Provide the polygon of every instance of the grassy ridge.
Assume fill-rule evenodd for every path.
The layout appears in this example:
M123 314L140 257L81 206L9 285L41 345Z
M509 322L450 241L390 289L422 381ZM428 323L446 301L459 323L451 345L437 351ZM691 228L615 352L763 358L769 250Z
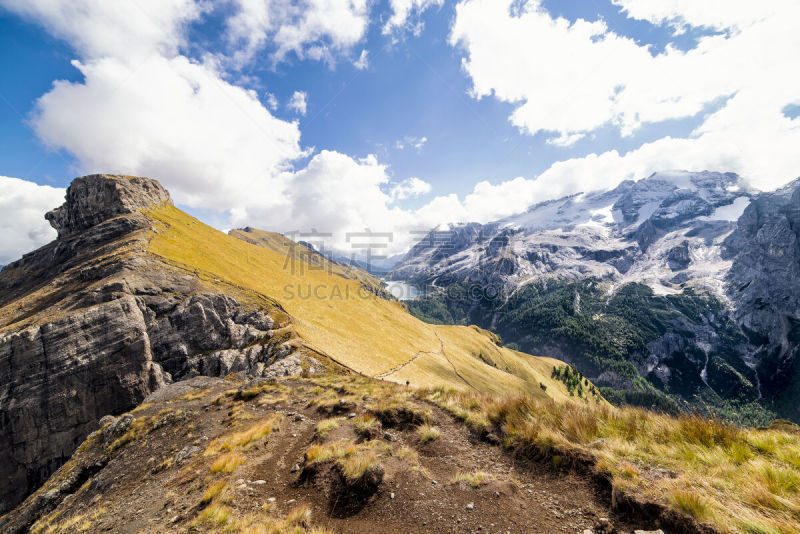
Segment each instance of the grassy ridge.
M409 314L402 304L380 298L365 290L359 281L316 269L292 269L285 254L273 249L255 246L215 230L172 206L161 206L147 213L158 225L147 250L168 263L187 270L244 298L251 294L266 296L278 302L293 318L296 329L306 345L363 374L403 383L407 380L415 386L447 386L489 393L523 392L536 397L568 398L565 385L549 377L554 360L534 358L497 345L495 337L487 332L467 327L440 327L427 324Z
M436 388L416 391L416 395L440 405L479 432L496 431L501 435L505 446L524 454L547 458L558 464L570 456L592 458L598 471L611 474L614 489L651 499L679 510L725 533L768 534L800 534L800 428L791 424L775 424L765 429L742 429L721 421L694 416L669 417L639 408L577 403L556 403L523 395L499 397Z
M242 229L235 229L228 232L229 235L255 245L270 249L283 255L291 253L299 263L295 267L322 270L350 279L359 281L366 290L384 297L390 295L385 290L381 281L364 270L352 265L347 265L331 260L323 255L305 246L299 244L279 233L249 227Z

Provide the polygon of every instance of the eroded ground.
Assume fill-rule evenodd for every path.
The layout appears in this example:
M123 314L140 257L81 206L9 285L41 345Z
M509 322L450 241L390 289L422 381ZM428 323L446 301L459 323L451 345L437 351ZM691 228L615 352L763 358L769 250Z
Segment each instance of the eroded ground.
M118 418L90 437L76 456L26 503L28 512L38 506L47 513L47 492L61 503L34 523L33 532L307 532L504 532L579 533L602 526L601 518L609 518L621 532L632 532L631 526L614 517L597 486L584 477L541 464L521 461L499 447L480 440L449 414L430 403L416 398L411 390L390 383L343 376L322 376L246 384L233 379L198 378L161 389L128 417ZM73 492L57 490L79 471L86 480Z

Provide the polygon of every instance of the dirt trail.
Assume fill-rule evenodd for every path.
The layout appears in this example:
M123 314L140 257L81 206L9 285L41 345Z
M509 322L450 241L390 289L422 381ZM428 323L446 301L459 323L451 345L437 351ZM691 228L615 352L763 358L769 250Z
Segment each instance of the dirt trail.
M429 351L418 351L416 355L409 360L396 367L389 370L385 372L374 376L374 378L379 379L383 379L399 371L405 367L413 362L423 354L434 354Z
M444 342L434 328L434 333L440 343L440 352L445 359L446 359L453 369L454 373L464 382L471 388L476 391L480 391L464 377L459 373L456 367L453 363L449 358L444 348Z
M81 513L90 531L123 533L158 532L222 532L220 527L199 522L203 496L213 480L225 480L225 502L233 517L252 517L269 509L269 514L282 517L299 505L309 505L313 523L341 533L369 534L403 532L440 533L578 533L595 528L601 518L610 518L621 533L652 525L629 525L613 515L606 495L585 477L549 466L521 461L499 447L480 441L449 414L432 404L409 397L402 399L408 409L427 413L429 423L439 431L439 437L424 443L416 426L379 428L369 443L358 437L353 423L374 408L373 400L377 388L403 388L383 382L357 393L347 390L347 378L340 379L344 387L309 379L280 380L275 391L267 391L247 400L235 400L230 392L238 384L227 380L204 390L199 398L161 399L135 413L137 417L159 416L166 409L184 412L187 417L156 429L130 444L80 490L55 510L59 522ZM300 481L305 453L313 443L330 443L340 440L377 444L393 453L380 458L384 475L380 486L357 511L338 509L324 480ZM240 449L247 461L230 473L215 476L209 469L215 458L203 455L215 438L237 432L272 416L275 426L269 437ZM189 461L156 467L190 445L199 448ZM338 426L323 440L316 430L318 422L335 416ZM480 473L486 478L475 485L453 480L459 475ZM410 451L410 460L402 459L398 451ZM64 527L57 532L78 532Z

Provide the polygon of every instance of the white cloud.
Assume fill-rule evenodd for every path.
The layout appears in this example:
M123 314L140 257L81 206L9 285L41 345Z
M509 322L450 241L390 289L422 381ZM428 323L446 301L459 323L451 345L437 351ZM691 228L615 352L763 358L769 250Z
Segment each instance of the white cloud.
M353 63L354 67L358 70L364 70L368 68L369 64L369 50L363 49L358 59Z
M399 150L404 150L405 148L412 147L419 150L426 144L428 140L426 136L419 137L411 136L405 136L404 138L395 142L395 147Z
M726 2L722 4L712 0L612 0L613 3L623 8L630 18L649 21L654 24L668 24L682 31L686 26L714 28L719 29L735 28L740 29L751 25L767 17L778 16L787 4L780 1L765 2L764 5L755 6L750 2Z
M270 93L265 93L265 100L268 108L273 111L277 110L279 104L278 100L274 94Z
M392 202L405 199L418 197L428 193L432 190L432 185L416 177L411 177L393 186L389 192L389 196Z
M431 7L443 5L444 0L390 0L390 6L392 13L384 25L382 32L386 35L399 32L404 30L411 26L414 33L418 35L422 29L422 25L418 22L412 26L409 22L409 18L418 17L426 10Z
M730 170L742 173L760 188L771 188L800 175L800 156L790 146L798 146L800 122L788 120L780 110L800 95L800 72L795 68L800 49L800 36L793 23L800 15L800 4L787 0L767 2L727 2L722 10L718 2L691 0L655 1L616 0L629 16L679 28L686 25L714 27L725 32L701 38L695 47L685 52L669 45L663 52L653 55L648 47L609 30L603 21L595 21L555 19L535 0L512 13L510 0L464 0L459 4L450 37L451 45L462 45L466 55L462 64L473 82L472 94L477 98L489 96L517 105L509 120L528 134L543 132L552 136L551 143L562 147L603 126L613 125L624 135L631 135L643 124L695 116L714 102L722 107L704 119L702 125L686 139L662 139L658 144L665 152L651 154L665 168ZM618 157L588 156L585 161L619 161L620 167L609 168L604 183L611 185L632 168L643 167L639 155L649 153L649 144L634 153Z
M133 1L71 0L67 2L56 0L0 0L0 6L43 25L51 34L68 42L85 58L96 58L109 55L117 57L134 58L140 61L153 54L174 54L184 41L182 27L202 14L202 7L194 0L139 0Z
M39 99L32 123L37 135L50 146L66 149L77 157L83 171L135 174L160 178L179 202L208 209L224 209L269 189L282 171L303 154L300 145L300 132L297 124L277 119L260 103L255 93L229 84L208 66L195 63L182 56L172 58L154 57L136 68L114 57L75 63L85 77L83 82L56 82L52 90Z
M227 21L228 37L236 52L234 56L235 63L241 65L252 59L255 54L264 49L269 49L273 63L283 62L292 51L299 59L309 58L334 63L337 54L345 53L364 39L369 23L369 1L362 0L232 0L239 11Z
M39 247L55 239L57 233L43 217L46 212L62 204L64 200L65 189L41 186L31 182L15 178L0 176L0 233L4 237L0 242L0 265L4 265L20 258L23 254Z
M296 113L301 115L305 115L307 111L307 93L302 91L295 91L292 95L287 105L287 109L292 110Z
M564 132L557 137L552 137L547 139L545 143L560 147L568 147L573 145L577 142L585 137L587 135L584 133L572 133Z
M409 237L401 229L409 227L414 221L411 212L389 207L393 199L381 189L390 182L384 165L379 163L373 154L359 160L334 151L323 150L312 158L306 167L294 173L286 173L279 196L279 205L267 206L260 202L250 202L231 217L231 227L247 224L284 232L316 232L333 234L327 241L327 246L335 245L339 250L347 251L352 244L346 242L346 232L363 232L366 228L376 232L396 232L397 240L393 240L392 246L396 247L401 240Z
M82 0L67 4L46 0L23 3L12 0L1 0L3 5L24 15L71 43L82 57L72 64L83 73L82 82L55 81L51 90L38 100L30 121L38 137L51 147L65 149L76 157L81 171L149 175L163 180L178 202L201 208L222 210L260 194L267 203L273 197L266 192L274 189L282 173L306 153L301 148L299 125L275 118L260 102L256 93L227 82L215 61L196 62L180 54L180 45L184 40L185 22L198 14L200 8L184 0L163 1L113 2Z

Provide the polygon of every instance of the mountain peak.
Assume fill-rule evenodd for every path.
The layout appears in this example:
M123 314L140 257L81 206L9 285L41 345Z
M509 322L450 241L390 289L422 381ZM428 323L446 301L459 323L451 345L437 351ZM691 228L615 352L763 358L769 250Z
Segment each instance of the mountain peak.
M165 204L173 204L169 194L158 181L142 177L102 174L95 174L76 178L67 189L65 200L63 205L47 213L45 217L57 231L59 238L70 234L88 229L104 221L120 215L131 213L154 206Z

